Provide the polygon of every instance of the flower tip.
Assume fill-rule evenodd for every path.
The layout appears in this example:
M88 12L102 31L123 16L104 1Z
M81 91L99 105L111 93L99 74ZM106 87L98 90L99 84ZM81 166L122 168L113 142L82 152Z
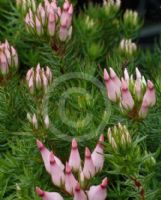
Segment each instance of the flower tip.
M104 136L105 135L101 134L99 140L100 143L103 143L104 141Z
M109 69L110 71L110 77L113 78L117 75L116 74L114 70L112 70L114 69L110 67Z
M101 185L102 188L106 188L109 183L109 181L107 177L103 179Z
M44 195L44 191L42 190L40 189L42 188L36 187L36 194L37 192L38 196L43 197Z
M107 81L110 79L109 75L106 69L104 67L104 80Z
M38 150L42 150L44 147L44 145L41 141L37 139L36 141L37 147L40 149Z
M71 16L73 13L73 5L71 4L69 8L68 12Z
M85 157L87 158L91 158L91 153L88 147L86 147L85 150Z
M136 67L135 69L136 73L136 77L137 79L141 79L141 74L138 68Z
M72 144L72 149L77 149L78 144L77 143L76 139L74 138L73 137Z
M152 90L154 88L154 84L151 82L153 81L147 80L147 85L150 90Z
M40 63L38 63L36 67L36 71L39 71L40 69Z

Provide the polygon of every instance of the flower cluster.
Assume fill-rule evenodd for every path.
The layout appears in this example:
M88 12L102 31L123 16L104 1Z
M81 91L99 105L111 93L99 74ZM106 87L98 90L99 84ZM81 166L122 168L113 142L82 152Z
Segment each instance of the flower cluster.
M32 125L34 129L38 129L39 127L39 125L37 117L35 113L32 115L29 113L27 113L27 118L28 120ZM44 125L46 129L48 129L50 124L49 116L47 114L42 118L44 119L40 121L43 122L43 126Z
M50 85L52 81L52 73L49 67L47 65L46 69L42 68L40 68L40 64L38 64L35 70L33 68L29 69L26 75L26 79L28 87L32 95L36 90L42 90L46 92L48 88L49 84Z
M121 5L121 0L103 0L103 4L106 12L108 14L112 12L110 11L115 11L119 10L119 9Z
M36 4L35 0L16 0L16 5L18 9L25 13L30 9L33 11L36 11Z
M147 83L145 79L141 74L137 67L136 70L136 79L133 78L133 75L129 76L127 69L124 70L124 77L121 78L121 81L115 72L111 67L109 74L105 68L104 71L104 78L106 86L108 97L112 102L118 102L121 108L122 112L126 114L130 117L137 119L145 118L147 115L149 108L154 106L156 102L156 98L155 89L153 83L149 80L148 79Z
M109 128L108 130L108 134L107 135L109 143L114 150L119 150L123 148L131 145L132 139L131 141L131 136L128 131L125 125L124 126L119 123L118 122L118 126L114 126L114 128L113 129Z
M3 76L8 75L10 73L15 72L18 67L18 56L16 51L14 47L10 45L9 44L7 40L6 39L5 43L1 43L0 46L0 74Z
M105 7L106 6L110 6L108 7L113 6L117 6L115 7L120 8L121 4L121 1L119 0L104 0L103 2Z
M40 3L37 8L35 13L30 9L25 18L25 21L28 32L35 33L40 36L45 35L49 36L50 37L55 37L60 39L60 41L65 41L71 37L72 31L72 21L73 9L73 5L67 0L64 2L62 10L59 6L58 7L56 0L52 0L50 3L48 0L44 0L43 4L41 3Z
M132 54L135 52L136 52L137 48L136 44L131 41L131 39L122 39L120 43L120 49L121 51L126 53L127 54L131 55Z
M130 10L126 10L126 12L125 12L123 17L125 24L130 25L137 26L138 22L138 13L135 11Z
M74 138L72 141L70 156L68 161L65 166L58 157L57 157L51 152L47 149L41 141L37 140L37 145L41 153L44 164L47 171L50 175L53 183L55 186L59 187L71 196L72 195L74 200L105 200L107 195L106 188L108 184L108 178L103 179L102 184L95 186L87 187L89 180L102 170L104 162L104 151L103 147L104 137L102 134L92 154L86 146L85 153L84 165L82 168L81 163L82 163L79 152L77 142ZM37 187L36 190L37 194L44 200L63 200L63 198L60 194L53 192L47 192Z

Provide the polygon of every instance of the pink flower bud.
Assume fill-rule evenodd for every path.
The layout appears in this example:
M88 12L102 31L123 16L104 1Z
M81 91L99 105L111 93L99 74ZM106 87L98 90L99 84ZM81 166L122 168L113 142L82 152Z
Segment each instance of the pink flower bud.
M117 88L118 88L118 89L120 93L121 82L114 70L111 68L110 69L110 75L111 79Z
M10 49L10 44L9 46L8 39L7 41L6 39L4 44L6 49Z
M66 163L65 174L65 188L68 193L73 194L75 188L77 184L77 182L73 174L72 173L71 168L68 163Z
M7 59L8 64L10 67L12 63L11 62L11 53L8 48L5 48L4 51L5 55Z
M64 4L63 5L63 10L68 10L70 5L70 4L68 0L65 0Z
M60 41L64 42L67 38L68 36L68 30L66 26L67 25L61 25L59 31L59 37Z
M50 174L51 173L50 166L50 152L44 145L40 140L36 140L37 146L40 151L45 167L46 171ZM60 159L55 156L55 159L57 163L62 170L64 170L64 166L60 160Z
M68 29L71 25L72 21L73 9L73 5L71 4L67 12L66 21L66 25Z
M48 192L44 191L38 187L36 187L36 192L38 196L42 198L42 200L64 200L62 196L58 193L54 192Z
M49 13L48 22L48 31L50 36L54 36L55 32L55 16L53 12L51 12Z
M28 82L28 86L31 93L32 95L34 92L34 85L33 76L31 76Z
M46 76L50 83L52 82L52 73L49 67L47 65L46 69L46 73L45 71Z
M41 71L40 63L38 63L36 67L36 73L40 73Z
M53 0L50 5L51 5L51 6L56 13L58 7L57 6L57 1L55 0Z
M147 99L143 100L139 113L139 117L141 118L145 118L146 117L148 113L149 105L147 101L145 100Z
M107 192L106 188L108 184L108 180L109 179L105 178L100 185L96 186L91 186L89 191L88 192L88 200L105 200L107 196Z
M68 15L68 11L67 10L63 10L62 14L61 12L60 21L60 26L62 26L66 25Z
M102 170L104 163L104 153L103 144L104 140L104 136L103 133L100 137L98 142L91 156L92 156L93 163L95 167L96 171L97 172Z
M39 36L42 34L42 27L41 23L36 15L35 26L36 24L36 31Z
M96 171L95 172L95 167L92 159L90 150L86 147L85 152L85 158L83 172L85 178L88 179L89 179L95 175Z
M55 157L53 153L51 151L50 156L50 167L52 180L53 184L59 187L60 187L64 184L65 178L64 173L63 171L57 163L55 159Z
M125 68L124 72L124 76L125 82L126 80L128 84L129 80L129 76L127 68Z
M46 16L44 8L41 6L40 9L39 13L42 23L42 25L44 25L46 20Z
M32 68L28 70L26 76L26 81L28 82L33 74L34 73L33 68Z
M77 184L74 191L74 196L73 200L87 200L87 197L83 190L81 189L79 183L77 183Z
M137 99L140 100L142 96L142 86L141 79L136 79L135 84L135 91Z
M48 84L48 80L45 74L44 75L44 71L42 74L42 79L45 92L46 90L47 92Z
M120 89L116 86L115 85L113 81L111 80L109 75L106 69L104 69L104 78L107 91L108 97L111 101L116 102L117 100L120 96Z
M128 109L132 109L134 106L134 101L130 92L128 89L128 87L127 83L123 78L122 80L121 95L121 103L124 108L128 110Z
M136 69L136 79L141 79L141 77L142 77L140 72L138 68L136 67L135 71Z
M143 102L145 102L146 101L149 107L151 107L155 105L156 101L156 97L154 85L149 79L147 82L147 89L145 93L143 98Z
M59 17L61 16L62 12L61 13L61 8L59 6L57 9L57 13Z
M25 23L28 25L30 25L30 18L28 13L25 18Z
M49 6L50 4L48 0L44 0L45 8Z
M9 71L7 60L7 59L4 53L2 52L0 52L0 70L3 75L6 75Z
M74 171L78 171L80 167L81 163L81 160L80 155L78 149L77 141L74 139L73 138L72 143L71 151L69 159L69 164L72 168Z
M50 174L51 173L50 170L50 161L49 160L50 152L44 145L41 141L37 140L36 141L37 145L41 153L42 158L45 166L46 171Z
M42 85L41 80L40 73L38 72L36 72L35 80L36 84L36 88L39 89L40 89Z

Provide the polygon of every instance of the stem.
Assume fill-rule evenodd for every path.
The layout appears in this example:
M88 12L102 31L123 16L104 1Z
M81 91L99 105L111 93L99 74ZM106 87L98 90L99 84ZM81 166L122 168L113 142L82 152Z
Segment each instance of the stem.
M135 178L136 177L131 177L131 178L134 182L135 186L139 189L137 190L140 190L140 198L141 200L145 200L145 191L140 181Z

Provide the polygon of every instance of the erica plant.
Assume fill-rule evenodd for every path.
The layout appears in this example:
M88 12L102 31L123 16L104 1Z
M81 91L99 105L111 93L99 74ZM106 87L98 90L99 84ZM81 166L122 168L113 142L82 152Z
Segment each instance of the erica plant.
M48 150L41 141L37 140L37 145L40 151L45 167L46 171L48 172L51 177L53 184L61 189L65 193L73 197L74 200L105 200L107 195L106 188L108 184L108 178L103 179L99 185L94 186L90 186L90 179L96 176L96 174L102 170L104 162L104 147L103 145L104 141L104 137L102 134L93 152L90 152L89 148L85 147L85 155L84 162L82 162L79 153L77 141L74 138L72 141L71 150L69 158L64 167L64 165L59 158L55 156L53 152ZM47 192L37 187L36 190L37 194L44 200L62 200L63 198L61 195L55 192Z

